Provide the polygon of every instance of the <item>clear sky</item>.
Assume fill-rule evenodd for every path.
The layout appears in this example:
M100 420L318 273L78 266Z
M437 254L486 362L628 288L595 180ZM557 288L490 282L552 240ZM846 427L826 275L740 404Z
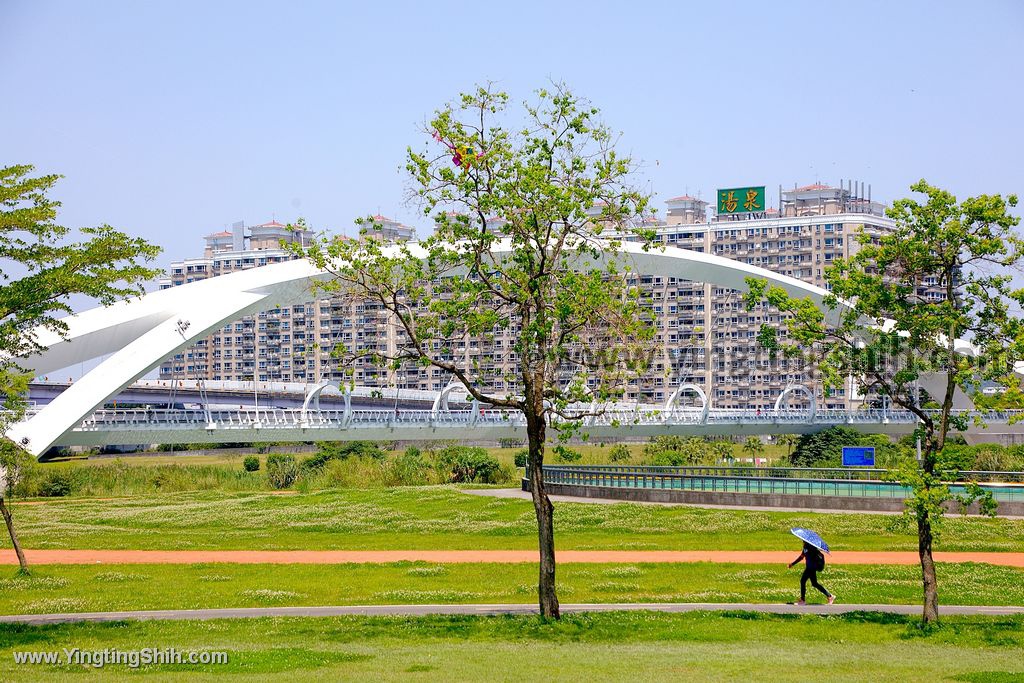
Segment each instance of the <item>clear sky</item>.
M163 245L162 264L201 252L202 237L240 219L253 223L304 216L315 229L351 229L353 217L376 211L424 226L403 202L403 150L422 141L417 127L435 108L477 82L492 80L521 100L551 79L562 80L602 108L608 124L623 132L621 147L644 162L642 182L661 200L685 192L711 197L716 187L765 184L774 198L776 185L856 178L872 184L874 199L892 200L921 176L962 196L981 192L1024 193L1024 90L1024 1L938 2L554 2L155 2L0 0L0 164L26 163L67 176L59 188L64 224L74 226L108 223Z

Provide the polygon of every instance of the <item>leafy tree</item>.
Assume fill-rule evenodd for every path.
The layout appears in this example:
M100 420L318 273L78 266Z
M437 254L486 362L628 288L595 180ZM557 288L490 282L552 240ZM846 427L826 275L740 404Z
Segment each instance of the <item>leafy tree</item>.
M574 449L572 449L562 444L558 444L552 449L555 455L555 459L560 462L564 462L568 463L573 462L577 462L582 459L582 453Z
M716 462L734 462L733 448L731 442L721 441L716 441L710 446Z
M629 448L624 444L616 444L610 449L609 456L610 461L614 463L629 462L631 458L631 453Z
M784 445L787 449L786 454L788 458L792 455L794 446L798 443L800 436L793 434L783 434L776 437L776 440L780 445Z
M673 466L690 466L699 464L710 459L711 455L711 446L701 438L695 437L684 438L676 435L664 435L653 438L649 444L644 447L644 454L651 458L654 465Z
M843 446L856 446L861 444L862 434L850 428L841 426L834 426L817 432L801 435L798 440L796 448L790 457L791 465L798 467L841 467L841 454Z
M28 164L0 168L0 400L5 405L0 414L0 434L24 415L24 398L31 375L19 362L44 348L39 332L66 333L67 327L59 316L71 313L70 297L84 295L105 304L143 292L142 283L160 273L144 265L157 257L160 249L138 238L132 238L108 225L80 230L82 239L72 240L72 231L55 223L60 203L46 196L61 177L57 175L32 177L33 167ZM22 571L27 571L27 564L17 540L12 517L4 502L11 487L0 486L0 510L17 553ZM0 470L6 470L8 482L23 468L22 458L13 450L5 448Z
M1024 321L1012 314L1009 306L1024 304L1024 290L1013 289L1008 269L1020 267L1022 241L1014 229L1020 220L1007 212L1018 203L1016 196L983 195L960 202L950 193L921 181L910 188L925 195L923 203L911 198L898 200L887 213L895 222L895 229L880 236L860 233L858 253L834 263L825 273L831 293L822 312L809 300L794 299L763 281L749 280L748 307L760 306L762 300L786 313L791 341L782 344L767 330L762 341L789 354L801 354L800 347L817 349L817 362L827 387L839 387L847 377L858 378L866 391L885 397L918 417L922 460L902 468L899 480L913 491L907 502L907 514L916 520L923 587L923 618L926 623L938 619L938 589L932 549L946 506L954 498L962 504L978 501L983 511L994 513L995 501L977 486L969 483L967 496L954 496L947 485L957 473L942 457L949 431L967 428L967 417L952 410L956 387L968 390L980 380L999 380L1009 385L1008 375L1024 354ZM939 391L930 390L939 408L933 412L922 407L919 381L925 373L938 378ZM957 340L970 337L977 355L958 353ZM938 288L941 298L929 296L931 288Z
M756 464L757 459L765 450L765 446L761 439L755 436L751 436L746 439L742 448L744 452L749 453Z
M545 490L542 471L548 429L557 430L561 437L578 430L587 411L574 408L619 395L626 379L637 375L648 355L630 341L651 339L650 314L640 304L639 291L629 283L627 259L617 257L621 238L631 232L649 241L652 233L638 229L649 198L627 185L633 164L614 152L614 134L598 120L599 111L561 86L538 91L536 101L525 104L520 121L511 120L507 94L482 87L437 111L426 126L427 146L407 151L412 194L435 225L435 234L418 243L389 245L364 232L360 241L325 239L306 249L292 247L335 275L326 290L371 301L388 313L404 334L396 351L373 350L375 359L394 368L404 363L437 368L459 381L480 404L521 412L526 423L530 484L538 526L540 557L538 592L541 615L557 618L553 510ZM498 377L464 351L472 339L484 345L500 332L512 334L515 373ZM584 372L597 383L591 395L581 378ZM514 390L489 392L497 379Z

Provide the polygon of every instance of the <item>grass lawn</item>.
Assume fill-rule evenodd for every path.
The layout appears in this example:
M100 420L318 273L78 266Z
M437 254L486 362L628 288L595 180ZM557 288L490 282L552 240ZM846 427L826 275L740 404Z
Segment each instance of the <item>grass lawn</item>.
M536 522L530 501L467 495L450 486L336 490L282 495L265 492L202 492L136 496L117 499L48 499L41 504L15 504L14 511L18 531L26 548L193 549L526 549L536 548ZM561 503L555 505L556 545L563 549L706 549L797 550L799 543L787 532L792 525L817 529L836 550L917 550L916 534L909 528L892 528L898 517L866 514L787 513L660 506L623 503L613 505ZM936 549L950 551L1024 551L1024 520L948 517ZM0 547L10 547L6 534L0 534Z
M0 574L0 614L240 607L368 604L531 603L536 600L536 567L529 564L463 564L441 565L403 562L386 564L348 565L243 565L221 564L168 565L39 566L30 577L16 576L12 567ZM634 565L560 564L558 570L559 597L563 602L790 602L797 599L800 570L773 565L699 564L638 564ZM829 566L819 579L845 603L918 604L921 599L920 569L916 566L850 566ZM1024 605L1024 570L975 564L940 564L938 570L943 604ZM809 588L811 602L822 602L822 596Z
M286 674L290 681L360 680L569 680L636 680L911 681L1020 681L1024 675L1024 619L1005 617L949 617L936 629L920 630L914 618L871 614L830 617L735 614L682 614L611 613L567 616L554 624L535 617L287 618L201 622L144 622L36 627L0 625L0 679L11 682L66 678L70 673L89 673L92 680L207 680L219 674L244 674L247 680L276 680ZM229 664L204 666L162 665L131 671L121 664L95 670L80 666L14 665L14 651L59 651L63 648L132 650L145 647L229 652Z

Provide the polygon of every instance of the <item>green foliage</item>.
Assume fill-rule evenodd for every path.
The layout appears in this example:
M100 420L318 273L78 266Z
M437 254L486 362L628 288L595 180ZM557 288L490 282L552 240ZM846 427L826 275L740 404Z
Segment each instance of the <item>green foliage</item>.
M39 486L38 495L44 497L61 497L70 495L74 488L74 484L72 473L66 469L49 471Z
M743 451L749 454L754 458L757 458L765 452L765 446L761 439L755 436L751 436L746 439L743 445Z
M56 463L33 465L25 470L15 490L18 497L45 497L51 481L60 481L71 485L67 495L113 497L151 494L160 492L169 493L184 491L250 491L264 489L267 485L264 479L232 466L179 464L141 465L127 459L101 464Z
M260 468L260 461L258 457L253 455L250 455L245 458L243 462L243 467L245 471L250 472L257 472Z
M850 428L839 426L834 426L821 431L800 436L796 448L790 456L790 463L796 467L841 467L842 446L856 446L860 445L862 434Z
M663 466L690 466L707 463L714 459L714 451L711 444L697 437L685 438L673 435L664 435L653 438L644 448L644 455L656 465Z
M561 86L538 92L536 102L523 104L521 119L507 124L509 95L480 87L437 111L426 127L430 138L425 147L409 147L406 166L413 192L436 229L419 243L389 246L372 235L373 218L360 222L366 229L360 240L325 239L307 247L290 247L335 275L324 287L328 292L374 300L403 327L407 341L393 353L374 352L372 359L388 368L405 363L436 367L458 380L480 402L545 416L552 411L564 414L563 430L574 428L567 406L621 394L623 382L645 368L647 354L637 352L652 335L651 316L640 303L639 290L628 282L629 259L615 257L623 233L633 233L648 241L652 235L641 227L649 198L628 185L632 162L614 152L614 133L599 121L597 109ZM519 368L504 380L518 388L513 392L487 394L480 388L493 384L492 372L454 352L459 340L474 339L485 345L497 330L518 330L509 351L519 359ZM555 377L568 366L589 369L589 377L599 382L592 395L580 380L566 384ZM360 354L338 346L335 351L344 358ZM531 434L539 454L544 435ZM453 167L449 148L461 150Z
M349 442L319 442L317 452L302 462L303 469L320 469L328 462L332 460L343 460L353 457L361 457L376 460L383 460L386 456L385 452L376 442L358 441Z
M293 485L298 477L299 471L298 465L294 456L289 454L271 454L266 459L265 467L268 480L273 488L278 489L284 489Z
M611 449L609 455L610 461L614 463L623 463L631 461L631 451L625 444L616 444Z
M55 222L60 203L47 197L61 176L55 175L32 177L33 167L28 165L0 167L0 395L9 411L2 419L13 420L24 407L21 397L31 376L18 365L18 360L43 349L37 331L42 329L58 334L66 333L66 324L58 318L71 312L70 297L84 295L105 305L144 292L143 283L158 275L160 271L144 266L159 254L159 248L120 232L108 225L81 229L82 241L70 241L71 231ZM24 274L19 278L11 278L16 273Z
M484 448L463 446L448 446L436 452L434 456L438 464L448 475L448 481L455 483L498 483L501 468L500 463L486 452Z
M523 449L516 452L513 457L514 459L514 465L518 468L526 467L528 462L529 455L527 450Z
M21 485L27 474L35 469L36 465L31 456L9 440L0 436L0 500L14 496L20 492Z
M952 499L947 483L957 474L941 460L949 432L967 428L967 417L953 412L954 389L969 391L981 380L998 380L1006 386L1020 385L1012 376L1014 364L1024 358L1024 320L1016 312L1024 302L1024 289L1014 288L1011 272L1021 266L1024 242L1015 231L1020 219L1008 211L1017 205L1017 196L983 195L958 202L955 196L921 180L910 188L926 197L924 202L901 198L886 212L895 222L894 229L879 236L861 232L857 251L848 259L838 259L825 270L829 294L824 297L825 312L809 299L793 299L783 288L749 277L746 304L749 310L777 309L783 313L790 340L784 343L758 335L769 348L795 358L814 351L807 360L816 363L827 389L841 386L849 376L859 379L862 391L889 398L894 404L915 414L921 423L922 463L905 462L898 470L901 482L914 491L905 508L918 524L925 591L925 622L938 618L934 570L928 558L947 501ZM930 372L946 379L933 399L938 415L923 409L919 380ZM995 509L990 493L970 486L971 494L979 496L982 510ZM969 338L981 353L969 355L957 352L957 340ZM928 296L928 287L939 289L941 299Z
M552 449L555 456L556 461L566 463L577 462L582 459L582 454L578 451L559 444Z

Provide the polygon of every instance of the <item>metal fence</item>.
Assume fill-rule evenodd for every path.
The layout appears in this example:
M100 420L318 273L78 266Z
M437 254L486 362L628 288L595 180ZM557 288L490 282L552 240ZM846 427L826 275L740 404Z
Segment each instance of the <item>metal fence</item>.
M884 498L905 498L911 493L909 489L895 482L854 476L842 478L808 477L795 476L804 468L765 468L764 473L753 476L733 473L744 468L693 468L594 466L544 466L545 483L603 487L736 493L786 494ZM1023 473L977 472L963 472L964 481L987 481L982 487L991 491L998 501L1024 501L1024 486L1010 483L995 483L994 479L984 477L1015 476L1019 482ZM964 493L964 485L954 484L949 487L955 493ZM850 471L815 468L816 473L831 472L845 473ZM786 472L785 476L772 476L772 469ZM884 469L860 473L887 473Z

